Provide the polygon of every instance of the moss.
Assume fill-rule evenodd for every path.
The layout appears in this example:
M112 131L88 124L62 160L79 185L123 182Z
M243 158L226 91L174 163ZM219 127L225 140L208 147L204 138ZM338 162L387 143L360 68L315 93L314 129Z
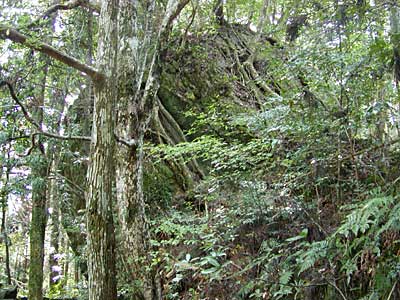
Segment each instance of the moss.
M155 209L156 212L161 208L165 208L169 206L176 189L176 184L173 179L174 175L173 173L164 163L152 164L148 163L145 167L144 178L144 190L145 198L151 209Z

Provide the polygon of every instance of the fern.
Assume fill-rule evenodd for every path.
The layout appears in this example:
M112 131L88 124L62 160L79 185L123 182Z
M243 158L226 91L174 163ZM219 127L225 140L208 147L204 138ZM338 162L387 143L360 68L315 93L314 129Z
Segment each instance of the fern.
M293 275L293 272L289 270L283 270L281 274L280 273L279 283L282 285L287 285L290 281Z
M377 235L378 236L384 232L388 230L400 230L400 203L398 203L391 209L388 215L387 220L383 226L378 230Z
M348 215L345 222L339 228L336 233L342 235L347 238L349 237L351 233L357 236L365 233L374 225L378 224L385 215L387 215L394 202L394 198L390 196L379 196L367 200L362 203Z
M309 249L302 253L301 253L297 259L297 264L300 265L300 269L298 273L299 274L313 267L317 261L321 259L326 257L329 244L328 245L328 241L324 240L323 241L315 242L310 245Z

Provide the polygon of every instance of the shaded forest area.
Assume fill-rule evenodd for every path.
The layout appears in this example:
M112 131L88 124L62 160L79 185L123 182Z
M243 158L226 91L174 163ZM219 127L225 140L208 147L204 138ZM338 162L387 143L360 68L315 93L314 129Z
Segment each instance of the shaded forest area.
M106 0L100 1L88 0L2 0L0 4L0 176L1 229L0 248L0 299L15 299L18 287L18 299L82 299L97 300L220 299L387 300L400 299L400 206L399 202L400 156L400 5L397 1L365 0L252 0Z

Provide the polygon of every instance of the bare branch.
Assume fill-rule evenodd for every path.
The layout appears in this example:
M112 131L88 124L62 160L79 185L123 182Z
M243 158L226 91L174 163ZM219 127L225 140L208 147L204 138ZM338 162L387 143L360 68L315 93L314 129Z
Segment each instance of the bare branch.
M87 0L75 0L69 2L65 4L56 4L47 9L44 13L35 20L28 25L27 28L31 28L38 24L40 20L44 19L48 17L52 14L60 10L70 10L74 9L78 7L85 7L97 12L101 11L100 10L100 5L98 2Z
M87 75L96 83L103 81L105 76L92 67L87 65L47 44L39 41L36 41L29 37L22 34L16 30L12 28L10 28L0 25L0 39L8 39L15 42L23 45L27 47L41 52L69 66L82 72Z
M92 0L83 0L85 1L80 1L82 2L81 6L92 10L98 13L100 13L101 9L101 5L100 1Z
M20 106L26 120L30 122L32 124L37 128L40 128L39 124L31 117L26 109L22 103L18 98L11 83L6 81L0 81L0 88L6 85L8 88L11 96L14 101Z
M36 128L37 132L36 132L32 134L32 143L34 146L34 137L37 135L43 135L48 137L57 139L62 140L74 140L91 141L91 137L85 136L65 136L52 133L44 131L43 130L39 124L32 118L27 110L23 104L18 98L11 83L10 83L6 81L0 81L0 88L4 86L7 86L9 90L11 96L14 101L18 104L22 111L26 120L30 123Z
M30 135L23 135L21 136L9 137L6 139L0 142L0 145L4 145L4 144L12 142L18 140L22 139L26 139L30 137Z
M34 135L41 135L52 138L60 140L74 140L87 141L91 141L91 137L89 136L78 136L72 135L68 136L60 135L44 131L37 131L39 132L35 132Z
M29 148L26 153L22 154L17 153L16 152L17 156L22 157L28 157L32 152L35 148L36 147L35 136L33 135L31 135L31 144Z

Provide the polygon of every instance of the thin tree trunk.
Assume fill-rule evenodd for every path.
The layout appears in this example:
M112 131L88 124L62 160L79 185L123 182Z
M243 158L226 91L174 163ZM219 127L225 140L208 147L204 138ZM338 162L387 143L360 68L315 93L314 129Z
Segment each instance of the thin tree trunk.
M31 155L37 155L37 159L33 162L31 167L32 173L32 212L30 228L30 261L29 270L28 293L30 300L43 300L43 276L44 254L44 248L45 232L47 220L46 208L47 196L47 186L48 164L45 152L45 148L41 136L37 136L35 143L37 151ZM44 105L45 91L48 69L48 63L46 62L43 74L42 83L42 87L37 98L38 100L33 112L33 116L37 123L41 125L43 121L43 109ZM44 61L48 58L43 57Z
M39 165L32 169L33 180L32 187L32 213L30 231L30 254L29 277L29 282L28 286L29 294L29 299L36 300L42 300L43 269L44 259L44 243L46 223L47 219L46 212L46 187L47 167L46 158L41 155L36 163Z
M11 279L10 258L10 254L9 247L10 245L8 236L7 221L6 219L7 215L7 207L8 191L6 190L8 186L9 182L9 177L10 169L6 167L5 174L5 181L3 186L5 190L3 190L1 194L2 198L1 200L2 208L2 215L1 230L5 246L6 257L5 258L5 265L7 280L7 284L11 285ZM9 154L8 152L8 159L10 159Z
M5 261L6 274L7 278L7 284L11 285L11 276L10 261L9 240L7 232L6 221L6 217L7 207L5 203L3 201L2 206L2 221L1 228L5 245L5 250L6 254Z
M51 219L50 248L52 251L49 257L49 285L50 289L60 281L61 276L57 256L59 254L60 230L61 229L60 222L60 197L61 195L59 190L58 181L55 175L58 169L61 157L60 152L61 148L57 143L51 147L51 168L50 172L52 176L49 182L49 206L51 209L50 219ZM52 107L55 107L58 111L63 112L66 104L64 96L62 93L53 93L53 100ZM61 113L57 119L56 123L54 127L58 134L62 134L61 130L62 128L63 115Z
M69 275L69 269L70 263L69 258L70 250L69 241L66 237L65 242L60 244L64 244L64 253L66 253L66 255L67 259L65 259L63 269L63 273L65 285L66 284L68 283Z
M50 163L46 157L45 148L40 135L36 142L36 148L39 150L37 154L39 158L32 166L33 183L32 184L32 215L30 231L30 262L29 271L28 294L30 300L43 300L43 288L44 274L43 270L44 264L44 249L45 235L47 220L47 201L48 193L47 180ZM42 54L42 58L45 63L45 67L43 71L42 85L36 106L33 111L33 116L37 123L41 128L43 121L43 108L45 104L45 90L48 74L49 58ZM55 15L53 14L50 19L49 27L54 32ZM53 4L59 3L59 0L52 0Z
M400 89L399 85L400 79L400 8L394 5L390 9L390 21L391 41L393 49L393 72L395 85L396 87L398 104L397 111L400 112ZM398 136L400 136L400 127L398 123L396 123L397 131Z
M50 289L59 282L60 277L60 273L58 269L57 271L58 261L57 256L59 252L59 232L60 228L59 215L59 196L57 184L57 180L53 177L50 181L49 194L49 199L51 210L50 218L51 220L50 246L51 251L49 259L49 285ZM58 162L58 157L53 157L52 165L51 170L52 173L56 171ZM56 156L58 151L57 146L54 152L54 156Z

